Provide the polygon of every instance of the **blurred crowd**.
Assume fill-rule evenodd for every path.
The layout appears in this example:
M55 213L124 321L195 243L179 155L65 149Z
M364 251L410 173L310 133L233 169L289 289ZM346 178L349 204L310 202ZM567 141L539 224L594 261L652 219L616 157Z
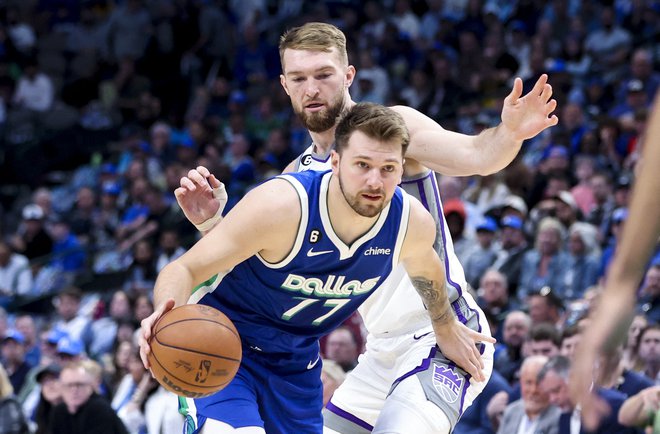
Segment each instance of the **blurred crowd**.
M174 401L143 372L134 340L140 320L152 313L152 288L158 271L200 237L176 205L173 192L188 170L202 164L227 185L230 209L252 186L277 173L311 142L308 134L295 117L279 81L278 38L285 29L310 21L332 22L347 34L350 61L359 71L350 91L354 100L415 107L448 129L472 135L498 124L502 100L510 92L514 77L522 77L526 93L541 74L547 72L558 106L560 124L525 142L517 159L504 171L484 177L456 178L438 175L445 215L459 259L498 340L493 380L459 424L455 432L516 432L510 414L521 409L529 420L542 413L558 428L563 414L576 412L564 397L547 393L540 380L563 380L590 308L595 304L625 220L648 113L660 83L660 2L653 0L387 0L383 1L221 0L7 0L0 2L0 322L2 364L12 388L0 387L0 398L15 403L13 413L35 432L49 432L82 406L109 406L131 433L165 433L182 424ZM598 387L630 397L657 382L660 360L660 252L657 248L639 291L638 312L624 347L617 349L596 374ZM323 340L328 395L355 365L365 338L357 316ZM51 406L61 409L58 421L45 421Z

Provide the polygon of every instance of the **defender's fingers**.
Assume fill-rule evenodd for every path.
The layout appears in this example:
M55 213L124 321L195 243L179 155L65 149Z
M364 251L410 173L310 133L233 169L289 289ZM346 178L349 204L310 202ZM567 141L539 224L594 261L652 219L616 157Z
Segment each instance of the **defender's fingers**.
M190 178L186 177L182 177L180 180L180 186L187 189L191 191L195 191L197 187L196 186L196 185Z
M543 94L542 93L547 83L548 78L547 74L542 74L539 78L530 92L531 95L539 96Z
M521 97L523 88L523 83L521 77L516 77L514 81L513 87L509 95L505 98L505 103L513 104Z
M552 87L550 84L546 84L543 89L541 94L540 97L542 101L547 101L552 97L553 91Z
M213 189L215 189L219 188L222 184L215 176L216 175L211 174L207 179L210 185Z
M209 170L204 166L200 166L202 165L198 166L197 166L196 170L205 178L207 178L212 175L211 174Z

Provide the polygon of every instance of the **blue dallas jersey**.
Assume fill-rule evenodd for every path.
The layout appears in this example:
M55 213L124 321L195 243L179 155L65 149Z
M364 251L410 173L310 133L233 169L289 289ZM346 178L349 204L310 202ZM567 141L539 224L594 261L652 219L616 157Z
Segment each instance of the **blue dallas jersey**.
M318 351L317 339L339 325L353 313L357 308L385 279L396 265L407 228L409 213L408 195L398 187L393 197L371 229L349 246L340 240L333 230L327 208L327 193L331 172L308 171L277 176L290 182L298 192L301 204L302 216L295 242L288 256L278 263L268 263L258 254L239 264L227 274L217 276L214 281L197 289L190 300L213 306L222 311L234 322L245 345L264 353L296 353L303 359Z

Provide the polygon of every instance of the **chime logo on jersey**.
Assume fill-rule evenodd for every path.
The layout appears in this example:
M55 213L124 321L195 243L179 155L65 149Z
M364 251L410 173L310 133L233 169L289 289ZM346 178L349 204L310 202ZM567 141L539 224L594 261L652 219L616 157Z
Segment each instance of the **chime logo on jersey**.
M460 394L464 380L461 376L457 375L453 370L445 367L434 364L433 381L434 386L443 399L449 403L456 402Z
M319 297L344 297L352 295L359 295L364 294L372 290L376 285L380 278L378 277L368 279L364 281L354 280L346 282L346 277L342 276L328 275L325 282L318 278L308 278L294 274L289 274L281 286L284 289L295 292L299 292L305 295L315 295Z

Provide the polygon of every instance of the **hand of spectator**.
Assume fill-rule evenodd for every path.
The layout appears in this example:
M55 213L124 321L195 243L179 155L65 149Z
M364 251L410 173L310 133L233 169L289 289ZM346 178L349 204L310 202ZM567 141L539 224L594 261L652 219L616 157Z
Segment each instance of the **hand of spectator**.
M644 409L646 413L651 412L656 412L660 407L660 386L654 386L645 389L640 392L643 401Z
M178 203L188 220L195 225L199 225L220 214L227 202L227 194L223 184L204 166L199 166L195 169L191 169L186 177L182 177L180 181L180 187L176 189L174 193Z
M147 357L150 352L150 342L153 327L161 316L173 308L175 304L175 300L170 298L165 301L162 305L158 306L150 316L142 320L141 325L141 331L139 340L140 354L143 364L146 369L151 368Z
M515 79L513 88L510 94L505 98L501 114L502 126L509 130L516 140L525 140L535 136L547 128L556 125L558 121L557 115L551 115L558 103L552 98L552 86L547 83L548 75L542 74L530 92L526 95L521 97L523 88L523 82L519 77Z
M509 397L506 391L500 391L493 395L493 396L487 405L486 410L487 415L493 426L493 431L497 431L501 422L502 417L505 409L509 402Z
M472 376L478 382L485 381L486 377L483 372L484 364L480 353L476 344L483 342L495 343L497 341L490 336L474 331L455 319L454 321L444 325L435 330L437 343L443 354Z

